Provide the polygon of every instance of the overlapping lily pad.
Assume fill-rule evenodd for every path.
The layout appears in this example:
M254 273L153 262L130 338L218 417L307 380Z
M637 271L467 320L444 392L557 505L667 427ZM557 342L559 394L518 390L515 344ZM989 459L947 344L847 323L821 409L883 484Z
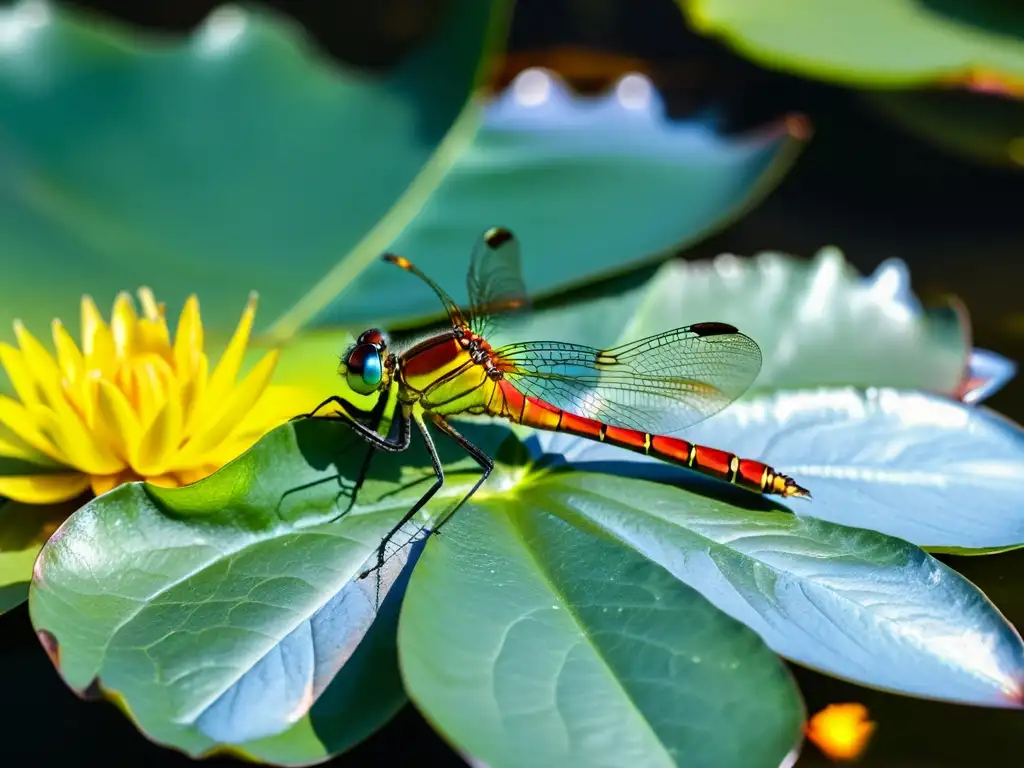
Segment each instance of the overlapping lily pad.
M401 667L413 700L457 746L491 766L575 764L776 768L801 739L802 703L787 670L752 631L718 611L701 595L637 553L585 533L550 514L557 500L539 488L511 503L499 498L468 507L451 535L442 537L413 576L400 624Z
M829 385L892 386L951 394L961 386L969 354L967 318L951 308L938 307L925 311L909 289L909 273L903 261L887 260L870 276L862 278L835 248L823 248L810 261L770 251L748 258L725 254L707 261L665 263L647 280L631 289L541 312L514 323L505 323L495 342L553 339L606 347L692 323L708 321L729 322L754 339L762 349L762 371L750 394Z
M366 445L334 424L306 422L281 428L211 478L187 488L168 490L136 484L122 486L75 513L46 545L39 560L30 608L35 626L67 684L78 692L99 692L114 699L150 738L196 756L225 748L256 759L290 765L313 762L352 746L392 716L405 700L395 669L395 624L404 581L402 567L420 536L415 526L403 530L395 544L413 539L413 547L395 548L381 575L381 615L376 616L377 579L353 579L373 557L378 541L423 491L431 474L424 455L413 450L409 466L384 457L359 495L359 513L334 519L352 500L352 485ZM452 476L438 496L440 503L465 490L455 455Z
M0 117L6 127L0 145L0 232L7 244L0 298L0 339L8 339L10 320L17 316L38 333L59 316L76 335L78 301L85 292L107 307L117 291L147 285L172 309L197 292L212 344L224 339L251 289L261 293L255 331L261 344L281 344L301 332L388 319L393 329L439 313L434 297L396 286L396 271L377 261L383 250L398 248L458 294L471 248L483 229L497 223L521 230L528 285L540 295L624 268L701 237L745 209L774 185L800 145L782 123L750 136L722 138L703 124L669 122L654 94L641 103L611 94L594 102L569 95L555 83L542 104L513 91L488 102L475 89L479 60L505 33L508 3L459 0L437 33L386 76L369 74L325 60L292 26L271 15L224 6L186 40L159 40L92 22L38 0L27 0L0 13ZM333 358L342 342L331 334L326 357L289 343L286 350L307 373ZM65 132L74 114L74 138Z
M901 87L948 83L1001 90L1019 96L1024 94L1024 14L1014 2L981 3L965 0L842 0L824 3L813 0L677 0L695 29L720 38L746 56L763 65L845 84L875 87Z
M488 763L508 744L534 743L552 755L591 754L584 712L603 700L602 720L614 724L622 755L649 747L665 759L694 741L692 689L711 687L731 717L701 719L721 737L699 750L709 764L740 765L761 747L775 757L792 749L800 715L790 685L756 639L710 606L751 627L777 652L845 678L909 694L996 707L1020 706L1024 643L998 611L968 582L904 540L773 510L747 492L722 495L707 483L680 480L683 487L556 466L529 467L523 448L505 428L464 425L465 432L500 462L493 481L424 550L405 601L399 635L402 675L424 713L463 748ZM422 449L380 458L346 516L330 521L348 502L361 458L340 449L348 433L343 425L302 422L283 426L219 474L182 490L157 492L134 484L104 495L73 515L40 554L30 596L31 619L67 683L77 690L112 696L150 738L197 755L223 747L278 764L295 764L342 750L388 719L402 698L398 688L383 696L380 681L397 680L383 620L369 626L369 584L351 580L371 555L379 537L426 488L432 473ZM443 440L448 480L427 514L466 491L479 470ZM767 716L735 681L740 669L761 679L775 715ZM567 717L571 738L550 731L555 710ZM660 680L672 690L672 709L646 681ZM484 691L501 691L496 707L479 704ZM627 696L597 697L618 688ZM333 701L332 717L317 717ZM385 590L398 569L385 573Z

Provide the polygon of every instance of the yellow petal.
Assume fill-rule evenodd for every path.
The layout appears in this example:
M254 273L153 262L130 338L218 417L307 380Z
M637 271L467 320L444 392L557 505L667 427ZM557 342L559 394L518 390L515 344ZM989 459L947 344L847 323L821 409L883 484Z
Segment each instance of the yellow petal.
M135 327L138 319L131 296L127 292L121 291L116 297L113 306L111 321L111 329L115 352L118 358L124 358L129 356L134 348Z
M176 475L172 474L163 474L144 478L147 484L168 488L173 488L180 487L182 484Z
M53 356L20 321L15 320L14 329L26 367L36 384L43 398L52 407L66 402L61 383L61 373L56 361Z
M30 476L0 476L0 495L19 502L31 504L52 504L73 499L89 488L90 480L86 474L46 474Z
M146 362L132 366L133 389L135 393L133 405L138 416L138 420L143 431L147 429L165 403L167 386L165 382L173 381L172 377L163 377L154 365Z
M57 354L57 359L62 376L73 385L78 382L84 371L84 361L82 353L59 319L54 319L51 324L54 344Z
M267 388L261 397L236 428L239 433L252 432L264 433L298 415L309 412L325 399L325 395L303 387L288 385L272 385Z
M129 471L114 474L91 476L90 481L92 491L95 496L99 496L122 484L138 480L138 477Z
M96 421L94 429L99 440L107 446L118 458L134 467L137 459L138 448L141 437L141 426L131 404L123 392L106 380L100 380L98 384Z
M175 467L185 467L194 463L207 452L217 447L237 428L238 424L265 391L271 377L279 355L279 351L275 350L265 355L253 368L241 383L235 388L219 413L215 413L215 420L208 426L200 425L203 429L192 436L181 452L179 459L175 463Z
M198 358L198 364L193 378L184 383L181 390L182 411L185 424L184 432L186 436L194 434L198 430L200 413L199 406L205 395L208 379L207 373L208 369L208 359L205 354L200 354Z
M175 478L179 486L183 486L192 484L206 478L216 472L220 465L218 464L204 464L204 465L194 468L180 470L175 473Z
M87 295L82 298L81 307L82 348L86 369L100 371L107 375L112 373L115 367L114 344L112 335L91 297Z
M151 290L147 287L143 287L138 290L138 294L144 317L138 321L139 348L144 351L158 353L169 361L173 359L169 333L166 323L164 305L157 303Z
M156 302L154 294L150 288L144 286L139 288L137 292L144 317L148 320L153 322L163 319L163 314L158 303Z
M60 467L65 465L50 456L38 450L23 440L15 433L0 422L0 457L17 459L45 467Z
M213 416L209 409L221 408L225 399L233 386L245 354L254 320L258 298L256 292L251 292L246 307L233 335L210 377L206 394L202 402L202 418L207 419Z
M124 469L124 462L115 455L105 443L94 439L93 435L78 420L76 415L74 420L61 418L49 409L38 407L30 410L31 419L38 425L40 431L54 446L61 461L87 474L112 474ZM102 418L97 416L97 422L101 422Z
M0 424L32 448L56 460L60 461L64 458L56 445L46 437L38 422L34 419L32 414L26 406L11 398L0 394Z
M138 453L134 466L142 476L156 475L163 470L165 461L182 443L182 418L180 398L177 392L173 390L169 392L163 407L149 426L139 443Z
M5 343L0 343L0 363L4 368L19 399L26 404L34 404L40 402L41 395L21 352L17 349Z
M199 364L199 358L203 350L204 339L198 299L193 293L186 301L181 313L176 331L173 351L174 355L175 368L180 380L190 380L194 378Z

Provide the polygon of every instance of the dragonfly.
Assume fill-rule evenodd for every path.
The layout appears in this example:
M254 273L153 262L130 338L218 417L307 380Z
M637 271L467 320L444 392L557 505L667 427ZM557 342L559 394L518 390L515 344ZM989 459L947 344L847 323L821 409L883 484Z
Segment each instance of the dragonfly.
M325 399L313 412L295 418L313 417L331 404L338 407L328 418L341 418L375 449L394 453L408 449L414 425L432 461L435 482L381 541L374 567L360 573L361 579L382 567L388 542L434 496L444 483L444 473L428 423L460 446L479 466L482 474L469 491L430 527L433 534L484 484L494 468L493 460L452 425L453 416L492 416L537 429L566 433L650 456L764 495L805 498L811 495L792 478L759 461L671 436L726 408L747 390L759 373L762 359L757 343L734 326L721 322L700 322L606 349L558 341L518 342L494 348L487 339L504 319L528 310L530 304L522 276L519 240L507 228L491 227L475 242L467 274L468 308L461 308L441 287L404 257L387 252L381 259L416 276L432 289L447 310L448 324L438 332L399 351L390 349L388 336L379 328L365 329L341 357L339 372L350 392ZM363 484L374 450L370 450L355 486Z

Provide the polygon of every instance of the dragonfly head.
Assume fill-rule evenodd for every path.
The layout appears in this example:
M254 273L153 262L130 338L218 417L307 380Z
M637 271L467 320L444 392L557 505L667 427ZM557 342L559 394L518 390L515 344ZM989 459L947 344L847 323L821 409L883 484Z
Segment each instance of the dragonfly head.
M388 386L390 376L387 364L387 338L379 329L368 329L361 334L354 345L348 349L342 359L339 373L345 376L348 386L358 395L369 395Z

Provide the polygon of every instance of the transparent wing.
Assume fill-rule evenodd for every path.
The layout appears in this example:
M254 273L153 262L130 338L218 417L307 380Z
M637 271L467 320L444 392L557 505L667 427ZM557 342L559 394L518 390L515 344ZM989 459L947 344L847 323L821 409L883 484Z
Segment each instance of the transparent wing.
M496 328L502 317L528 310L529 303L521 272L520 249L518 239L508 230L497 226L486 231L477 242L471 257L467 278L469 302L470 328L476 333L485 337Z
M724 323L699 323L605 350L559 342L532 342L507 345L496 351L497 362L505 377L524 394L532 396L573 414L598 420L610 425L666 435L682 430L724 409L746 391L760 372L761 354L755 341Z

